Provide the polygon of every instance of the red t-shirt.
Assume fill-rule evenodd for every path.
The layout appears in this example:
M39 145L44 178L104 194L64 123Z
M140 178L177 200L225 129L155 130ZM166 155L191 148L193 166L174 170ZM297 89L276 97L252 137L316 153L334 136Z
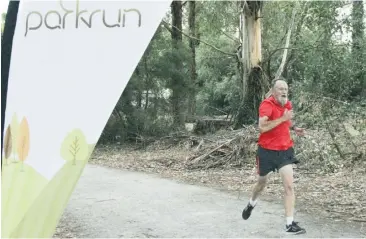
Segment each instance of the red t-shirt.
M286 150L293 146L293 141L291 138L290 131L291 121L286 121L277 126L271 130L264 133L261 133L259 137L258 144L262 147L266 149L275 150ZM273 96L271 96L262 102L259 108L259 117L267 116L269 121L274 120L281 117L284 113L285 109L292 110L292 104L289 100L284 107L277 102Z

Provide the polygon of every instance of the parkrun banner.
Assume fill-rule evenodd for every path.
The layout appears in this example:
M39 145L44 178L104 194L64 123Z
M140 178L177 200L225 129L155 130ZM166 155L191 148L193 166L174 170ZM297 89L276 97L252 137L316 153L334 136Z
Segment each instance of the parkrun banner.
M125 1L20 1L19 9L13 41L9 73L6 112L3 137L2 178L2 238L34 237L52 237L54 231L72 192L114 108L158 26L168 10L172 1L141 1L137 0Z

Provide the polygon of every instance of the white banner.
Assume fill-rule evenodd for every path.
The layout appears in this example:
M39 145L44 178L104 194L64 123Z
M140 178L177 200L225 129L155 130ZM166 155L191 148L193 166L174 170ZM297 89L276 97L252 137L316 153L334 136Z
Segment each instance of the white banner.
M75 185L117 102L164 15L168 12L171 1L132 1L21 1L14 38L9 75L8 91L4 135L5 160L3 157L2 196L2 237L50 237ZM99 178L104 175L94 175Z

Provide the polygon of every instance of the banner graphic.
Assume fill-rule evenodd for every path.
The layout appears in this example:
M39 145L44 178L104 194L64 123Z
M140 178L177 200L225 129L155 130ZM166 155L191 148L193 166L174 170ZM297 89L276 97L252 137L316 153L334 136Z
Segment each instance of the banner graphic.
M2 237L51 237L73 190L109 118L124 89L156 30L169 8L171 1L48 1L20 1L16 26L13 41L9 73L6 111L3 136L2 179ZM94 175L99 178L104 175Z

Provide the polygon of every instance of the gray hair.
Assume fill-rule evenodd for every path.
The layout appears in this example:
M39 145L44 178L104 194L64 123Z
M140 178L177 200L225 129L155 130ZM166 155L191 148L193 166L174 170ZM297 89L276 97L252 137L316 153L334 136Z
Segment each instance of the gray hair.
M287 84L287 81L284 77L281 76L277 77L271 81L271 89L273 89L278 80L279 81L280 80L286 82Z

